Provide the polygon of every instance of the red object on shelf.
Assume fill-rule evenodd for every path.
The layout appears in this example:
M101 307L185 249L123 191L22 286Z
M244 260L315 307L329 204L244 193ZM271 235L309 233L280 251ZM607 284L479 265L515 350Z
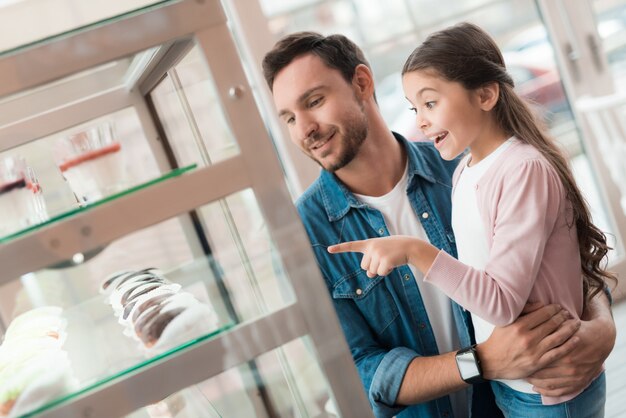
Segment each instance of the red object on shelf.
M59 165L60 170L63 172L67 170L84 162L92 160L108 154L116 152L121 149L121 144L117 142L112 143L112 144L96 150L88 152L77 157L67 160L63 162Z

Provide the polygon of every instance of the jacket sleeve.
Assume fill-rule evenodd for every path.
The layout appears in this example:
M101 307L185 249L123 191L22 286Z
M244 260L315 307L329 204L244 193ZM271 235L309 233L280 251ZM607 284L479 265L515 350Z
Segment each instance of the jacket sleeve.
M502 186L496 209L492 241L488 261L484 270L479 270L466 265L444 252L440 251L424 280L438 287L451 298L470 311L496 326L511 324L520 314L527 301L536 279L543 256L545 245L554 228L564 196L560 179L548 163L539 159L529 159L506 171L502 177Z
M342 328L347 340L354 361L375 416L379 418L390 418L401 412L406 407L395 405L400 388L409 364L418 354L409 348L399 347L388 350L384 348L378 343L374 333L352 299L332 299Z

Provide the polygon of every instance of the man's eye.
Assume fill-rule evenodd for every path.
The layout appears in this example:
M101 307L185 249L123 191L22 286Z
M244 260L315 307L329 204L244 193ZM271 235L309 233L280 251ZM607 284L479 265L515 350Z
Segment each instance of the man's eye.
M425 107L428 109L432 109L435 105L435 102L434 101L430 101L425 103Z
M295 123L295 117L291 117L287 118L285 122L289 125L290 124L291 124Z
M413 112L415 114L417 114L417 109L414 107L410 107L409 110Z
M309 108L314 107L321 103L322 99L323 98L318 98L316 99L315 99L310 102L309 103Z

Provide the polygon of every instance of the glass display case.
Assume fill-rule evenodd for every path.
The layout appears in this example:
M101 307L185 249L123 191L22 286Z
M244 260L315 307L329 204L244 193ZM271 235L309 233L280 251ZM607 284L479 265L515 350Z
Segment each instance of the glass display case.
M0 210L5 215L0 221L0 332L0 416L87 417L371 417L371 412L327 292L285 184L283 172L249 86L220 0L151 1L130 2L122 9L107 6L104 20L90 15L83 20L10 45L0 55Z

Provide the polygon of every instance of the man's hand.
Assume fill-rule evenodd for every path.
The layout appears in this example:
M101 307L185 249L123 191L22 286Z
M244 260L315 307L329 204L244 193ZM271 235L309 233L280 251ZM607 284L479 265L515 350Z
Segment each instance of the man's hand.
M615 343L616 331L606 296L602 293L596 296L588 305L583 315L583 320L580 328L575 337L581 341L570 353L561 358L554 361L546 367L532 374L528 380L540 394L548 396L560 396L582 390L602 371L604 362L610 353Z
M579 345L579 338L574 335L582 323L576 319L572 319L570 314L557 305L550 305L542 307L538 304L528 304L525 309L526 314L517 319L514 323L504 327L496 327L486 342L477 345L478 355L482 363L483 377L487 379L516 379L525 378L541 369L543 369L561 359L573 350Z

